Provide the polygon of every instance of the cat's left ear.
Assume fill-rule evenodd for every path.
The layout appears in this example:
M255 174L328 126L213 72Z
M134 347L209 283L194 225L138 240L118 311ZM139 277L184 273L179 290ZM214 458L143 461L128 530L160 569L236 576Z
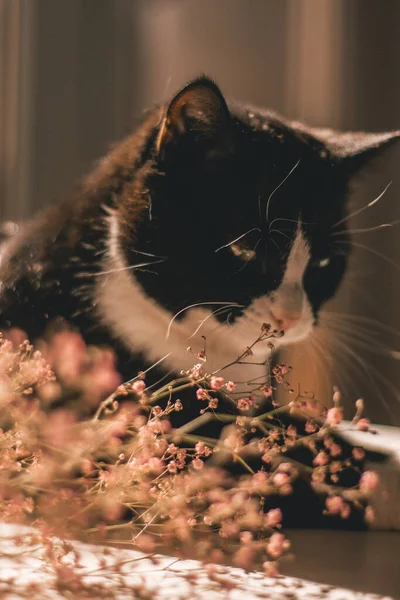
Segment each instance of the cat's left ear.
M332 155L348 170L349 174L355 173L373 159L381 154L383 150L389 147L396 141L400 139L400 131L395 131L380 133L348 132L338 132L331 130L315 130L314 136L324 142Z
M201 77L188 84L174 97L167 109L159 134L157 142L157 150L162 160L181 147L186 155L191 154L203 157L207 159L218 158L229 154L233 148L233 139L231 117L225 100L217 85L211 80L205 77Z

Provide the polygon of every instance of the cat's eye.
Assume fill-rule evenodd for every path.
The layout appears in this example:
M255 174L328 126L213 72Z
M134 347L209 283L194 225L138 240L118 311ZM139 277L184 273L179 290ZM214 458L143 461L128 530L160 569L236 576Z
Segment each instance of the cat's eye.
M323 257L325 258L314 261L314 266L318 267L319 268L323 268L329 266L330 262L330 258L328 257Z
M232 244L231 243L230 248L233 254L238 257L245 261L249 261L255 258L256 254L255 250L249 249L241 246L237 244Z

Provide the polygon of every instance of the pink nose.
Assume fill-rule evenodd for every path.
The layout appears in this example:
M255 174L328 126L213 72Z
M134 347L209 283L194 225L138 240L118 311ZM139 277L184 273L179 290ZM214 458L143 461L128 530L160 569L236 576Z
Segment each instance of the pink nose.
M286 331L294 327L300 320L300 318L296 316L288 315L283 316L285 317L279 318L278 317L277 321L279 328L285 331Z

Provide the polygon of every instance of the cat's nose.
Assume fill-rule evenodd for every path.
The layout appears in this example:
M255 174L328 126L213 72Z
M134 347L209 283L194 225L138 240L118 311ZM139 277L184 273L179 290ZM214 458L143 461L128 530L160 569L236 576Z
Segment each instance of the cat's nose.
M277 318L278 327L285 332L292 328L300 321L300 317L296 315L281 315L280 318Z

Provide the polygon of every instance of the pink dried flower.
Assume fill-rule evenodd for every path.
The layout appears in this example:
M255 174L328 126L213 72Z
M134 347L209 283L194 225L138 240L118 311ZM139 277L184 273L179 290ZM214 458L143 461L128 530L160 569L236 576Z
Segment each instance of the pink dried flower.
M355 460L360 461L364 460L366 454L364 449L360 447L354 447L352 450L352 455Z
M245 347L242 351L242 357L244 357L253 356L253 352L251 348L249 347Z
M183 410L183 405L181 401L180 400L176 400L174 404L174 410L178 412Z
M360 490L364 493L370 493L376 488L379 483L379 477L377 473L373 471L368 470L363 472L360 479L359 486Z
M190 371L191 376L195 379L199 379L202 377L203 373L203 367L200 363L195 365L194 366Z
M351 512L351 508L349 504L347 503L343 503L342 510L341 508L340 515L342 519L346 519L350 517Z
M337 425L341 423L343 419L343 409L340 407L336 406L328 410L326 419L326 423L329 425Z
M225 386L228 392L234 392L236 388L236 384L234 382L230 381L229 381L225 383Z
M336 457L341 455L342 454L342 450L341 446L335 443L334 443L330 446L329 450L332 457Z
M202 388L198 388L196 392L196 396L198 400L208 400L209 398L209 396L208 391Z
M265 561L263 564L263 569L266 576L272 578L276 578L279 576L279 572L277 567L277 563L274 561Z
M237 401L237 406L239 410L248 410L251 408L252 404L249 398L242 398Z
M191 463L194 469L199 470L203 468L204 466L204 465L203 461L199 458L194 458Z
M132 382L131 387L132 391L139 395L142 395L146 387L146 383L141 379L135 380L137 381Z
M251 484L254 489L262 489L268 482L268 474L264 471L257 471L251 478Z
M168 464L167 468L170 473L177 473L178 469L176 461L172 460L168 463Z
M370 524L374 523L375 519L375 513L374 509L370 506L367 506L365 510L364 517L365 521L369 524Z
M272 396L273 391L273 387L269 385L263 385L261 388L261 390L264 396L267 397L267 398Z
M280 526L282 521L282 513L281 509L277 508L276 509L272 509L267 512L265 516L266 527L271 527L271 528Z
M316 432L317 428L316 424L311 421L307 421L305 427L306 434L307 433L311 434L315 432Z
M199 441L195 446L196 453L199 455L210 456L208 455L212 454L212 449L206 446L205 445L202 441Z
M272 480L273 484L277 487L280 488L290 483L290 477L287 473L280 471L278 472L277 472L273 475Z
M364 409L364 402L362 398L359 398L355 403L355 404L357 411L363 411Z
M212 398L209 400L208 407L211 409L216 409L218 406L218 399L216 398Z
M357 421L356 426L357 429L363 431L368 431L370 428L370 420L366 418L362 418Z
M252 532L248 531L242 531L240 535L240 542L245 545L248 544L249 544L253 541L254 537Z
M317 455L313 460L313 464L317 466L322 466L326 465L329 461L329 457L327 453L324 451L320 451Z
M279 558L282 554L285 548L285 544L286 538L282 533L273 533L270 538L267 545L266 549L269 555L273 558Z
M341 496L335 495L336 496L331 496L327 498L325 502L327 513L331 515L336 515L340 514L343 509L344 505L343 499Z
M286 429L286 436L290 438L296 438L297 434L297 429L293 425L289 425Z
M210 385L212 389L217 390L221 389L225 383L225 381L223 377L212 376L210 381Z

